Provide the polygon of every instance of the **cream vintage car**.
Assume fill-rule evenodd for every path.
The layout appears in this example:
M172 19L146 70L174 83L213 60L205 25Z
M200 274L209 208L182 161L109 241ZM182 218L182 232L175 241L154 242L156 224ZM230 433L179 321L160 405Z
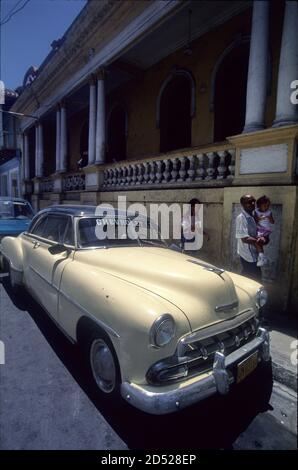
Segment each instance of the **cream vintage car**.
M247 278L215 267L195 258L170 249L162 239L130 239L100 240L96 234L96 227L103 224L103 218L96 215L94 206L53 206L38 213L34 218L28 230L17 237L5 237L2 242L2 251L12 289L26 288L69 338L80 345L86 354L87 363L99 392L113 397L119 392L130 404L148 413L163 414L176 411L216 393L227 394L232 383L241 381L263 361L270 361L269 340L268 332L259 326L258 312L266 301L266 292L261 285ZM106 217L111 225L125 225L132 217L117 212L111 215L107 209Z

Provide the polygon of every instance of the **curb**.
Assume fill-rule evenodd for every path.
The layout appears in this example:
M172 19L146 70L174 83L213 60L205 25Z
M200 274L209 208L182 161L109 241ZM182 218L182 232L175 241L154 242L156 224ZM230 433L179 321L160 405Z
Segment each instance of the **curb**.
M278 382L284 385L293 390L297 393L297 373L294 372L277 363L272 360L272 368L273 378Z

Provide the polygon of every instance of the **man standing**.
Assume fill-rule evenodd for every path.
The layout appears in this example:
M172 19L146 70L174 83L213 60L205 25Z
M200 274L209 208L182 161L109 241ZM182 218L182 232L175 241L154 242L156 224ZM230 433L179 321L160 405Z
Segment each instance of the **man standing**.
M261 282L261 269L257 265L258 253L256 247L265 244L265 239L257 237L257 226L253 216L255 208L255 198L251 195L245 195L241 197L240 201L242 208L241 213L237 216L236 223L237 252L240 257L240 259L242 266L242 274L259 282Z

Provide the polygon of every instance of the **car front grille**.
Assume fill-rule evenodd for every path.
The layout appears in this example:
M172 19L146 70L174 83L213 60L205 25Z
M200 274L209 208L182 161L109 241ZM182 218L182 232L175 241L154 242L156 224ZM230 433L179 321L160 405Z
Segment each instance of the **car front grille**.
M177 354L169 358L163 360L153 365L149 370L146 377L148 382L154 384L164 384L185 379L211 370L213 365L215 352L219 351L227 355L231 353L251 340L256 336L258 328L258 321L254 316L240 325L222 333L189 343L184 346L183 356Z

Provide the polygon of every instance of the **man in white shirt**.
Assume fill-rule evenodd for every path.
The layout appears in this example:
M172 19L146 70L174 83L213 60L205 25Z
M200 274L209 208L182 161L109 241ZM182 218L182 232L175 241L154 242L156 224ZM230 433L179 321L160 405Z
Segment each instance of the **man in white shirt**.
M250 195L245 195L241 197L240 202L242 206L242 210L236 219L236 228L237 250L242 266L242 274L260 282L261 280L261 269L257 265L258 253L256 247L258 245L263 245L266 240L262 237L257 238L257 226L253 215L255 208L255 198Z

